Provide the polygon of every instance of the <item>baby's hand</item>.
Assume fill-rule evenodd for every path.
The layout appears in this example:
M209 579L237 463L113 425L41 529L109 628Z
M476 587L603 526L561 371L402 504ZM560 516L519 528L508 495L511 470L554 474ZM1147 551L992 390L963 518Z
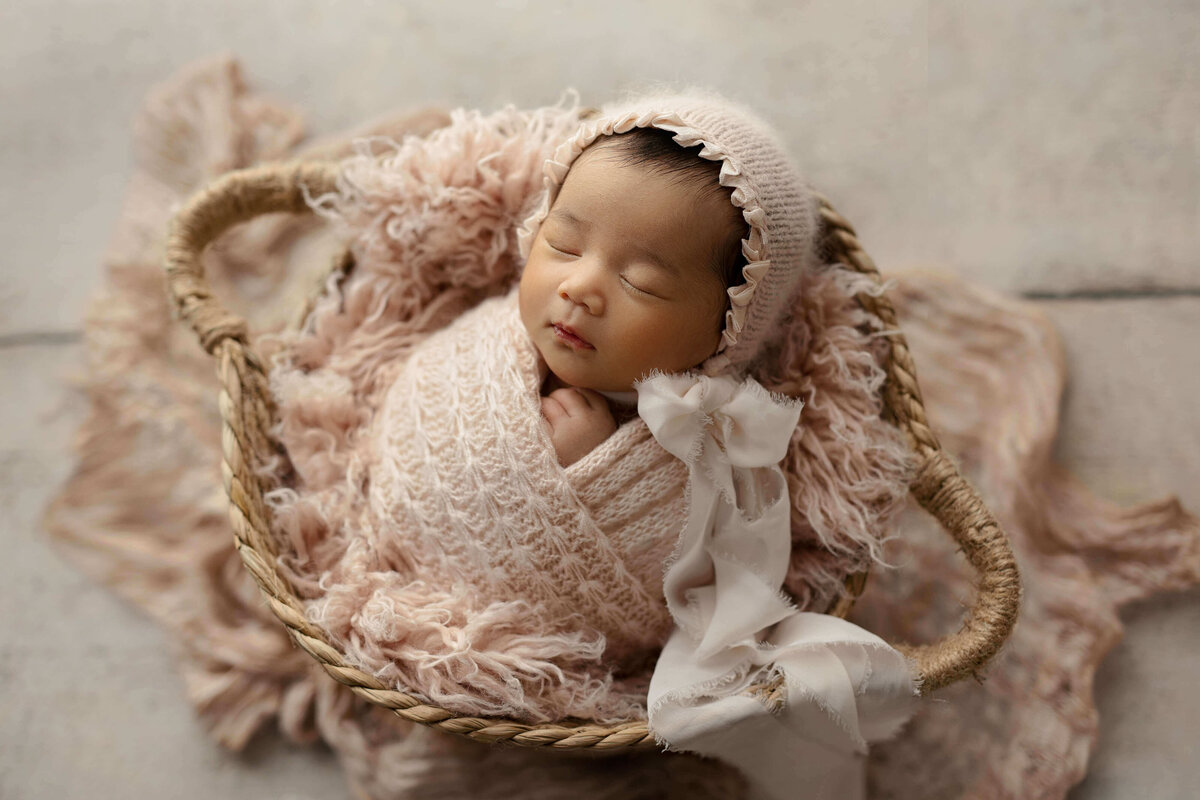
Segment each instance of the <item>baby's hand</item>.
M610 436L618 428L604 396L590 390L570 387L557 389L541 399L541 410L551 427L551 437L560 465L566 467L576 462Z

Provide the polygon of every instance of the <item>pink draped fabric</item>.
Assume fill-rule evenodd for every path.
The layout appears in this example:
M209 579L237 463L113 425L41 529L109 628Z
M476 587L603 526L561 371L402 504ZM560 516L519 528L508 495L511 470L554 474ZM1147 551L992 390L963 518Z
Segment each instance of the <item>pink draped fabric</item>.
M743 791L739 777L718 763L655 753L601 760L483 746L410 727L347 693L293 646L261 602L233 549L219 485L219 432L212 365L189 333L171 320L162 285L160 246L171 206L223 171L273 159L345 155L349 135L300 147L303 126L296 113L246 88L235 61L213 60L194 65L150 94L135 127L138 161L106 260L105 277L85 322L86 367L78 382L91 407L76 443L77 468L47 510L46 527L67 556L152 616L174 636L189 698L217 742L239 750L258 732L273 729L294 743L322 741L338 754L356 791L371 798L730 798ZM891 293L916 359L932 424L1010 533L1026 586L1022 617L1012 639L980 683L968 681L938 693L897 739L874 748L870 761L871 798L1061 798L1082 777L1098 725L1091 684L1100 660L1120 637L1119 608L1133 600L1200 582L1200 523L1173 498L1124 509L1096 497L1051 460L1066 367L1056 331L1033 307L949 276L900 274ZM899 570L877 570L850 620L890 640L927 640L954 629L970 596L970 578L950 542L917 511L906 516L889 554ZM216 292L260 329L273 329L289 318L312 288L315 221L268 218L231 233L206 261ZM426 133L447 121L435 111L378 122L368 130L390 136Z

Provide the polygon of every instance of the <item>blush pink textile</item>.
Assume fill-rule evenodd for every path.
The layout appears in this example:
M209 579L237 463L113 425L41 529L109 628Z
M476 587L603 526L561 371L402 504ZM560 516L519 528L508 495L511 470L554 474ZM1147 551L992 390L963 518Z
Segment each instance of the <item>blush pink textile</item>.
M232 546L221 489L213 364L169 314L158 260L170 206L226 170L287 157L345 157L349 135L302 147L298 115L245 87L236 63L221 59L196 64L151 94L135 126L137 165L108 255L105 278L85 321L86 366L78 381L92 408L77 441L78 467L46 513L46 525L65 554L157 619L174 637L189 698L215 739L234 749L271 727L293 742L322 741L338 754L355 789L372 798L736 797L743 790L738 776L718 763L655 753L604 760L485 747L416 729L350 695L293 646L260 600ZM1090 691L1096 665L1120 636L1119 606L1156 592L1200 581L1198 521L1173 499L1122 510L1095 497L1049 460L1066 368L1053 328L1032 307L947 277L907 274L890 291L915 354L931 421L1011 534L1026 586L1023 618L983 685L967 681L943 692L897 739L875 748L870 759L872 798L1059 798L1082 776L1098 722ZM516 268L511 230L535 187L510 171L488 176L496 223L461 229L454 244L416 238L398 222L361 255L359 269L372 277L344 296L346 314L317 313L304 341L259 341L293 354L294 384L280 376L281 397L295 389L288 446L305 482L336 502L348 453L339 446L379 401L410 347L512 281ZM847 565L866 563L877 537L838 539L848 506L859 510L862 531L898 504L894 479L903 466L865 423L873 409L867 396L846 391L822 408L817 390L847 371L870 380L875 358L863 351L849 310L835 301L849 289L843 278L814 276L803 335L760 381L778 388L798 365L811 426L800 435L786 464L795 508L790 586L804 604L828 601ZM876 570L851 620L887 639L925 640L955 628L970 581L951 544L920 515L912 514L883 554L904 568ZM205 261L216 292L260 331L279 331L309 288L287 252L315 222L271 217L231 233ZM305 562L337 562L347 545L328 534L330 504L296 504L287 523L299 555L287 564L309 597L320 594ZM441 285L414 279L415 261L389 268L388 247L461 249L462 236L473 242L462 268ZM451 121L435 112L386 120L357 133L425 135ZM493 158L531 165L542 156L513 137L513 149ZM875 471L839 473L849 453L868 458ZM321 412L308 414L304 397L322 401ZM429 177L413 173L410 188L430 185ZM399 331L387 314L417 322ZM856 483L859 495L837 493L845 483ZM340 375L317 368L333 362Z

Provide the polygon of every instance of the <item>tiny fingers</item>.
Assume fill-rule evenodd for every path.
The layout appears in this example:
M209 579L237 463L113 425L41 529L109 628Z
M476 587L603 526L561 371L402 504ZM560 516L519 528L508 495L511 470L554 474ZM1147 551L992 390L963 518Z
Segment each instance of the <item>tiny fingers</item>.
M587 412L591 407L581 391L573 387L559 388L549 394L547 398L556 400L569 416L576 416Z
M542 413L553 427L561 420L570 417L569 413L560 400L553 395L541 397L541 409Z
M593 390L587 389L575 389L588 407L595 411L609 411L608 403L604 396Z

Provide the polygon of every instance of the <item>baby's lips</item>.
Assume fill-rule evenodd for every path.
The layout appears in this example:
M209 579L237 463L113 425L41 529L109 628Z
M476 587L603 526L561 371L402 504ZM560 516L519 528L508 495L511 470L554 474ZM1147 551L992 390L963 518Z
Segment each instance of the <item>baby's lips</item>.
M552 327L559 338L572 344L587 349L595 349L594 345L581 336L573 329L566 325L559 323L553 323Z

